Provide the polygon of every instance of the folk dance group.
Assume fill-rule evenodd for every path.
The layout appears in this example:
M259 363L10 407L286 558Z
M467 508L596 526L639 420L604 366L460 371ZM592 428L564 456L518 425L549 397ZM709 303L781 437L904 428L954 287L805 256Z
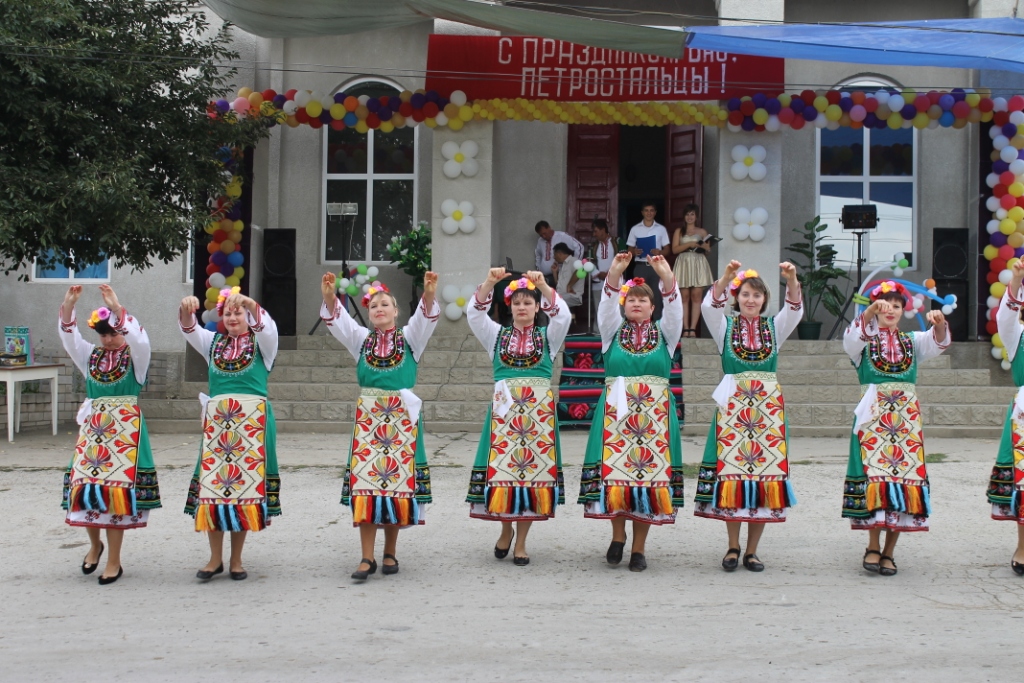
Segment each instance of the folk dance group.
M673 353L683 332L682 305L673 272L661 255L648 260L660 282L622 281L631 254L616 254L604 284L598 317L607 379L590 429L578 499L587 518L611 521L607 563L620 564L631 533L629 570L646 570L646 541L652 525L672 524L684 502L680 430L669 381ZM765 316L771 289L758 274L733 260L705 297L701 308L721 356L725 376L714 394L718 409L711 426L696 488L695 516L726 521L728 543L723 569L764 570L756 551L766 523L783 523L796 500L789 478L788 434L783 395L776 376L778 352L802 316L801 292L793 265L779 264L786 286L785 302L775 316ZM566 336L571 314L538 271L511 282L501 293L512 312L512 324L502 327L488 316L497 284L507 279L503 268L491 269L467 306L469 327L492 359L494 393L469 481L469 516L502 524L493 555L529 565L526 542L532 523L553 518L565 499L557 414L551 383L554 360ZM425 524L425 507L432 499L420 399L413 393L418 367L438 319L437 274L425 274L421 303L405 327L396 327L397 302L385 286L374 286L363 298L372 328L360 327L336 298L334 274L323 276L321 317L355 360L360 388L341 496L359 530L362 560L351 577L363 581L378 570L374 543L379 527L384 531L383 575L398 574L397 543L400 528ZM185 510L209 537L210 559L196 574L203 581L224 572L223 535L230 533L229 576L245 580L242 552L247 532L264 530L281 511L274 416L266 385L279 347L276 325L266 311L236 289L222 291L216 306L226 332L209 332L195 321L200 301L189 296L180 303L179 322L187 342L207 358L210 396L202 395L203 433ZM136 403L149 371L150 347L146 332L107 285L99 286L105 305L91 314L88 323L100 339L97 346L81 337L73 310L83 288L72 285L61 305L59 327L66 351L85 376L88 398L79 412L80 434L63 484L66 522L86 528L92 545L80 568L89 575L107 558L98 583L111 584L122 575L121 552L124 530L143 527L161 500L145 420ZM856 411L841 513L869 535L862 567L885 576L896 575L895 546L902 531L926 531L931 507L920 414L915 388L917 362L941 354L950 342L943 314L930 311L928 332L905 333L897 329L908 294L898 283L885 281L870 292L871 303L846 331L844 342L865 391ZM1012 560L1012 570L1024 576L1024 432L1024 388L1008 408L1005 430L988 492L993 518L1018 522L1018 546ZM999 331L1006 342L1016 384L1024 387L1022 308L1024 267L1017 265L999 311ZM655 322L653 284L665 302L663 317ZM742 523L748 524L745 546L740 541Z

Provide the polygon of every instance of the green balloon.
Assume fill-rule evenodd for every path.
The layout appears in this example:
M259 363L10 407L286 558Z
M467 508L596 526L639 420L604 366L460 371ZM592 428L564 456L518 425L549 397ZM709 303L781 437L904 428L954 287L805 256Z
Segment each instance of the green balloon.
M909 265L909 261L906 259L900 259L898 262L898 266L901 268L907 268Z
M365 264L361 264L356 267L357 273L365 275L367 272L367 267Z
M337 279L340 280L348 276L346 274L344 271L339 271L337 274Z
M585 270L581 268L576 271L577 278L581 280L585 278L586 276L586 272Z
M355 296L358 294L359 290L358 286L354 284L350 284L346 290L346 293L350 296Z

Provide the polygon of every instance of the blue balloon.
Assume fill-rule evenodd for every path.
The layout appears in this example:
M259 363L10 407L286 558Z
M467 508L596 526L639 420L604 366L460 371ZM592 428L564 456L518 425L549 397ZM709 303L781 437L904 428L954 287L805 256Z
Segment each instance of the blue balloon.
M215 333L217 330L217 322L213 321L212 321L205 323L204 328Z
M242 253L236 251L228 254L227 259L228 263L233 267L237 267L241 266L244 262L244 257Z
M950 111L947 111L942 114L938 120L940 126L944 127L948 127L952 126L955 120L954 114Z
M347 127L354 127L358 123L358 119L357 115L353 112L349 112L342 119Z

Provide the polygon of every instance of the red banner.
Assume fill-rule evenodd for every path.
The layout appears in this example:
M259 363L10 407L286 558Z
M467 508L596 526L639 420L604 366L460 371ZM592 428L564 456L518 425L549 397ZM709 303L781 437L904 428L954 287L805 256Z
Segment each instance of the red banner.
M633 101L720 100L763 92L771 95L783 91L785 60L712 51L687 49L684 59L674 59L581 45L547 38L494 36L431 35L429 39L426 87L446 96L455 90L463 90L470 99L517 98L568 101Z

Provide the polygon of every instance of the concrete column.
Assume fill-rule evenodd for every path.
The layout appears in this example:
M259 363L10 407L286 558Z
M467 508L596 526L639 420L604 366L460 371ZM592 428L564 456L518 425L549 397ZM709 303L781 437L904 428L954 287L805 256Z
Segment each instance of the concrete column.
M969 0L969 6L972 18L988 18L1009 17L1014 16L1014 12L1018 4L1018 0Z
M785 0L715 0L719 16L725 18L720 20L720 25L739 25L751 22L737 21L732 21L728 19L737 19L782 21L784 17Z

